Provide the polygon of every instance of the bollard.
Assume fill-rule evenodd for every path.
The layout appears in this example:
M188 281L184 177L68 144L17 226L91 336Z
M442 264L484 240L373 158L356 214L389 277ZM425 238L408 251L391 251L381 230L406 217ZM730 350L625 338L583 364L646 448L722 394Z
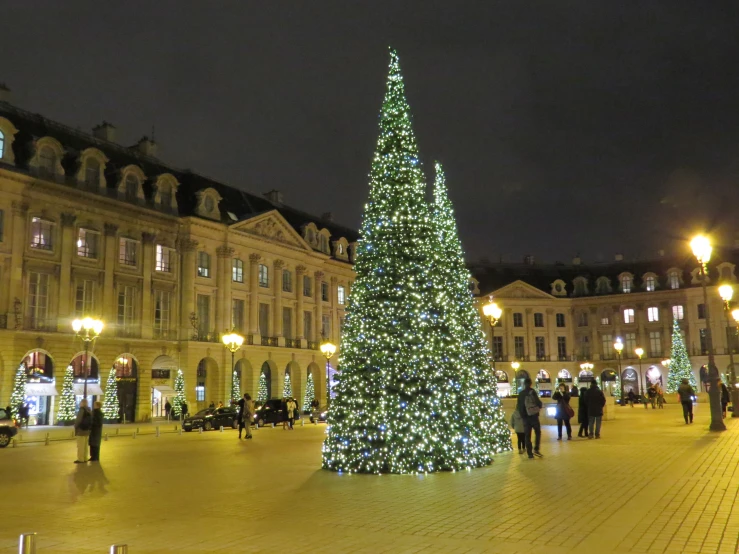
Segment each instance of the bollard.
M300 420L301 424L301 428L302 427L305 425L305 421L304 418L301 418Z
M220 432L223 433L224 429L222 425L220 427Z
M18 447L17 446L17 440L13 439L12 442L13 449L14 448Z
M139 433L140 432L138 426L136 429L136 433Z
M49 445L50 443L49 433L47 431L45 438L45 445Z
M156 426L156 437L159 438L160 436L160 430L159 426Z
M104 440L107 441L109 440L108 433L105 433L104 436Z
M109 552L109 554L128 554L128 550L127 545L111 545Z
M178 435L182 435L183 433L182 429L179 429L178 433L180 434Z
M118 428L116 428L116 435L120 435L119 434L120 429Z
M203 428L201 428L203 427L199 428L199 434L202 434L203 432Z
M133 439L136 439L136 431L134 431L132 435Z
M36 554L36 533L26 533L20 535L19 546L19 554Z
M178 431L178 427L176 424L174 427L174 431Z
M273 421L272 426L272 428L275 428L275 424Z

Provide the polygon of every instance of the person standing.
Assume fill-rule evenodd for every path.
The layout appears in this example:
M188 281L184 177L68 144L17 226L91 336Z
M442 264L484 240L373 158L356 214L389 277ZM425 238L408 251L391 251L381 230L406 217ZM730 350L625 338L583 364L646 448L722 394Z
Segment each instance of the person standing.
M573 384L571 388L570 393L571 398L577 398L578 396L578 391L577 387Z
M251 421L253 410L253 403L249 394L245 393L238 403L239 407L239 439L241 439L242 430L245 429L245 439L252 439L251 430Z
M589 425L589 439L600 439L600 435L603 411L606 401L605 396L599 387L596 381L593 381L587 393L587 398Z
M168 399L167 399L165 403L165 415L167 420L169 420L172 407L172 406Z
M540 453L541 429L539 418L539 412L543 405L536 392L532 387L532 381L529 377L524 380L524 388L519 395L517 401L517 408L524 422L524 429L527 453L530 460L535 456L542 457L544 456ZM532 449L531 431L533 430L535 434L535 444Z
M187 404L184 400L181 404L181 420L184 420L185 417L187 417L188 411L188 406Z
M634 403L636 399L636 396L632 387L628 392L627 396L627 400L629 404L632 408L634 407Z
M519 454L523 454L525 450L525 432L524 421L519 411L517 409L513 411L511 419L510 424L516 434Z
M683 415L686 424L692 424L693 420L693 397L695 396L695 392L690 385L688 379L684 378L681 382L681 384L678 388L678 396L683 408Z
M587 387L581 387L580 391L578 407L578 422L581 424L578 432L578 437L589 437L588 425L589 426L587 398Z
M287 413L289 425L289 429L292 430L294 429L295 413L297 409L297 404L295 400L291 397L287 399L286 404Z
M316 425L318 421L320 413L319 408L319 404L318 399L314 398L311 403L312 419L313 424Z
M659 409L664 409L664 405L665 401L664 396L664 389L660 386L658 384L657 389L657 405Z
M104 416L102 410L102 403L98 401L94 403L94 408L92 412L92 420L89 439L90 457L90 461L99 461Z
M722 380L719 380L720 393L722 413L722 417L726 418L727 407L730 400L730 396L729 391L725 384Z
M562 440L562 428L564 423L567 433L568 440L572 440L572 430L570 420L571 418L572 409L569 405L570 399L570 395L567 391L566 385L561 384L556 392L552 396L552 400L556 401L557 405L555 418L557 422L558 434L558 440Z
M87 399L83 399L80 403L79 409L74 423L75 435L77 438L77 458L74 463L86 463L88 460L88 442L92 424L92 415L88 407Z
M651 405L654 410L655 406L657 394L657 390L655 385L651 384L647 391L648 398Z

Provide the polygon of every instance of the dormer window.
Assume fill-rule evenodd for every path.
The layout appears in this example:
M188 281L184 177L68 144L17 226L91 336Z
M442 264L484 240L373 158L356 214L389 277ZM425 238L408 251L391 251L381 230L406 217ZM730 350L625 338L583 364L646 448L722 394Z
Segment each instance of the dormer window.
M645 289L647 292L651 292L655 291L656 287L656 277L652 274L647 274L645 277L644 281L644 285Z
M42 146L39 152L39 175L46 177L52 177L56 172L57 156L53 149L49 146Z
M675 290L680 288L680 272L677 270L670 270L668 274L668 282L670 289Z
M15 158L12 146L14 140L14 136L18 131L15 127L12 122L0 116L0 161L11 165L15 163Z
M197 192L196 195L198 198L198 205L196 211L201 216L220 221L221 215L219 208L219 203L222 199L216 190L212 188L208 188Z
M720 277L720 281L727 282L735 282L734 271L734 265L727 262L725 262L717 266L718 273Z
M587 283L587 279L584 277L578 277L573 280L574 290L573 294L576 296L584 296L588 294Z
M91 188L97 188L100 183L100 163L97 159L92 157L88 157L85 164L85 169L84 180L85 184Z
M159 193L160 195L160 204L166 208L170 208L172 204L172 191L171 186L163 186Z
M633 284L633 275L626 273L619 275L621 290L622 293L628 293L632 292Z
M560 278L551 283L551 295L561 297L566 296L566 292L565 283Z
M596 284L596 294L611 294L611 285L609 277L602 276L597 279Z
M339 255L343 255L344 253L344 248L343 244L339 243L338 246L338 253Z
M126 200L131 201L135 201L138 199L139 181L137 177L134 174L130 173L126 175L125 182L125 194Z

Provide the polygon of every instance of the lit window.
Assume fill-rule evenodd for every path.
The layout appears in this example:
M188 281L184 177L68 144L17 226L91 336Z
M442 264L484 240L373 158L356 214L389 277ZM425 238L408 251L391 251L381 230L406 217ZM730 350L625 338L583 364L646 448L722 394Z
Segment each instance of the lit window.
M259 264L259 269L258 278L260 287L267 288L269 287L269 271L267 266L263 264Z
M132 266L136 266L138 262L138 242L134 240L123 238L121 238L119 244L119 262L124 265Z
M232 282L243 283L244 281L244 265L242 260L238 259L234 259L232 262Z
M171 270L171 251L170 249L159 244L156 244L156 256L155 269L156 271L169 273Z
M209 278L210 276L210 256L207 252L200 251L198 254L198 262L197 275L198 277Z
M673 318L679 320L685 319L684 318L684 310L682 305L676 305L672 307Z
M606 325L610 325L610 318L608 315L604 315L601 319L601 325L608 326Z
M98 257L98 252L99 234L98 232L80 228L78 232L77 249L78 256L86 258L95 259Z
M89 157L86 162L85 167L85 182L88 186L93 187L99 186L100 180L100 163L97 159L93 157Z
M138 198L138 194L139 182L137 177L132 173L128 173L125 179L125 195L127 200L132 201L136 200Z
M670 288L674 290L680 288L680 280L679 273L675 271L673 271L669 273L669 284Z
M32 237L30 246L35 249L44 250L53 250L52 237L53 223L36 217L33 217L31 224L31 231Z
M345 303L345 288L342 286L338 286L337 291L338 304L340 305L344 305Z
M342 243L338 244L338 248L337 249L339 254L342 255L344 254L344 249Z
M656 285L656 281L655 277L650 275L646 277L645 281L645 285L646 291L651 292L655 291Z
M621 282L621 286L623 294L624 293L630 293L632 289L632 277L630 276L623 276Z
M199 402L204 402L205 400L205 386L204 382L199 382L197 387L196 385L196 401Z
M624 309L624 323L628 324L629 323L634 323L635 321L635 314L634 309L630 308L626 309Z
M657 307L648 307L648 321L650 322L654 322L659 321L659 308Z

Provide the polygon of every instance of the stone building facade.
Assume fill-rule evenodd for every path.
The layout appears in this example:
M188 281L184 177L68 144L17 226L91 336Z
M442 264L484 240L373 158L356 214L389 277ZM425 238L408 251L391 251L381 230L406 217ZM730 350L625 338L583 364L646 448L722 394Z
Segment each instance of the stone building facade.
M234 364L244 391L256 396L259 374L265 372L272 397L282 396L286 373L290 375L293 394L301 405L309 373L322 404L326 397L326 361L317 348L323 334L337 345L351 283L356 232L333 223L329 214L319 218L283 204L280 192L254 195L205 177L168 166L157 157L157 145L146 137L130 148L116 143L114 126L104 123L88 134L28 112L0 99L0 402L8 402L18 364L27 362L34 422L54 422L54 406L67 365L73 365L78 382L84 378L83 345L72 331L71 320L87 315L102 319L105 326L90 355L91 392L100 395L111 367L117 370L120 401L128 420L144 421L163 414L164 400L172 397L176 370L183 369L190 410L229 399L232 379L231 354L220 341L222 334L234 329L247 338Z

